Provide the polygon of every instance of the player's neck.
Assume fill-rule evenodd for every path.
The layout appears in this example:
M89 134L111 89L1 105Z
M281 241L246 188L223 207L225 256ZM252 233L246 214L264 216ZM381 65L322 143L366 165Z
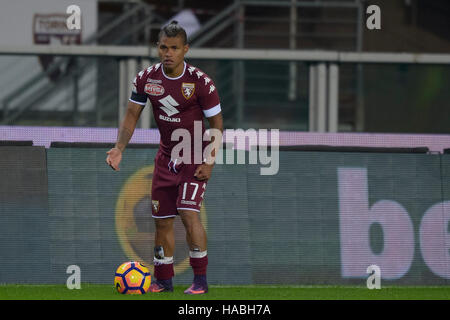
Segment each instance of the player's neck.
M167 68L163 66L164 73L167 77L172 78L176 78L182 75L185 65L184 61L178 65L174 68Z

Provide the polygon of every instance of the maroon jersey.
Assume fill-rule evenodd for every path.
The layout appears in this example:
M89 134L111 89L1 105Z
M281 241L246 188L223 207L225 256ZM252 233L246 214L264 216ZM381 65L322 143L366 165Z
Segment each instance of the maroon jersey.
M205 130L203 122L203 117L211 117L217 115L221 110L219 98L216 87L210 77L199 69L184 62L184 69L182 74L175 78L170 78L165 74L161 62L139 72L133 82L133 91L131 95L130 101L145 106L147 99L151 102L153 113L155 119L161 135L160 145L160 149L165 155L170 156L173 147L181 141L171 141L172 132L176 129L181 128L188 130L191 138L191 152L194 152L194 121L201 121L202 137L195 137L197 139L202 139ZM202 143L203 147L206 143Z

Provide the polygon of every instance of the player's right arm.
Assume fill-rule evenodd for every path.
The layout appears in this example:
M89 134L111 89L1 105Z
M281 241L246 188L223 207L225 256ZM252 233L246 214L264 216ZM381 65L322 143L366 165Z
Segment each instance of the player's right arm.
M140 116L143 108L142 105L135 103L131 101L128 101L127 110L124 119L120 125L117 140L114 147L107 152L107 156L106 160L107 164L117 171L120 171L119 165L122 158L122 154L131 138L133 134Z
M146 76L151 70L151 67L146 70L143 70L137 74L133 81L132 91L131 96L128 102L126 113L124 119L120 125L117 140L115 146L107 152L106 163L118 172L120 163L122 158L122 154L131 138L133 134L142 111L146 104L147 96L145 92Z
M147 96L145 92L146 75L151 71L151 67L146 70L143 70L137 74L133 81L133 85L130 99L129 99L126 112L125 117L120 125L115 146L107 152L106 163L115 170L119 171L119 165L122 158L122 154L131 138L133 135L134 130L144 107L147 101Z

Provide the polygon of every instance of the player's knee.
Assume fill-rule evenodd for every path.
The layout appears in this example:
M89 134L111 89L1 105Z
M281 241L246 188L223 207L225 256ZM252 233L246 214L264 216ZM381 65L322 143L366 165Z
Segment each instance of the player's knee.
M173 218L165 218L161 219L155 219L155 226L158 231L168 231L172 229L173 227Z
M201 224L200 218L198 213L194 211L182 210L180 210L179 213L181 218L184 225L187 229L195 226Z

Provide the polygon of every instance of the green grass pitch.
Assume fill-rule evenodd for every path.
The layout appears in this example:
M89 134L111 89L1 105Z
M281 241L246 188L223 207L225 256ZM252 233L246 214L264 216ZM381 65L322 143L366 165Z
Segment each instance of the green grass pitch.
M142 295L125 295L117 293L113 285L81 284L81 289L74 289L70 290L64 285L9 285L0 285L0 300L362 300L450 300L450 286L434 287L386 287L370 290L365 287L325 286L217 286L211 285L208 293L204 295L189 296L182 292L188 286L175 286L173 293L149 293Z

